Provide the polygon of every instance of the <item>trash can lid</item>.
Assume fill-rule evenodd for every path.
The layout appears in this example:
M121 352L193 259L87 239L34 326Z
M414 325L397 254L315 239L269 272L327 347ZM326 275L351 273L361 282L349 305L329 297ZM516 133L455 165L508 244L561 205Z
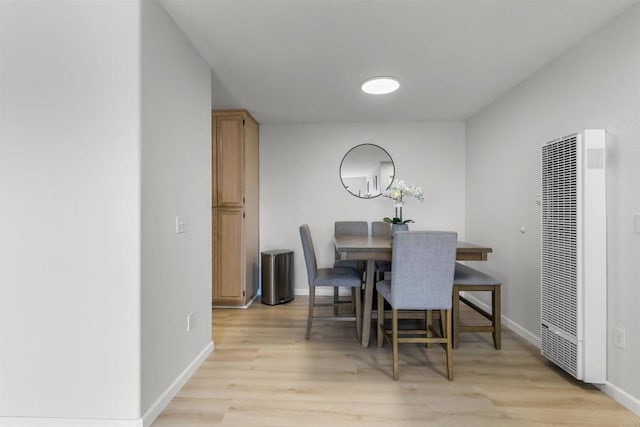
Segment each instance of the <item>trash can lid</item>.
M289 253L293 253L293 251L288 249L274 249L276 250L271 250L262 252L262 255L276 255Z

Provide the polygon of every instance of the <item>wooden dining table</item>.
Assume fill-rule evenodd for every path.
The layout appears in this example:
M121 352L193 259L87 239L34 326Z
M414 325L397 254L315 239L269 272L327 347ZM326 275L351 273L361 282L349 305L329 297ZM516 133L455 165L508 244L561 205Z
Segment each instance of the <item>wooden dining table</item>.
M369 344L372 312L373 292L375 285L375 261L390 261L392 254L392 239L388 237L356 236L342 236L334 236L335 247L342 260L366 261L365 288L365 294L362 324L362 347L368 347ZM492 252L492 248L464 242L458 240L457 245L456 259L460 261L486 261L488 254Z

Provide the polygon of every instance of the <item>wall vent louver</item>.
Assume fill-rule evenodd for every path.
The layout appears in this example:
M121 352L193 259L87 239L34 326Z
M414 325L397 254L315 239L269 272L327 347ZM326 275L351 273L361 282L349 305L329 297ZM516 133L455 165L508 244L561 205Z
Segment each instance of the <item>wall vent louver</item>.
M585 130L583 134L577 134L546 143L542 149L541 300L541 349L544 356L578 379L588 382L603 383L606 379L606 204L605 177L605 130Z

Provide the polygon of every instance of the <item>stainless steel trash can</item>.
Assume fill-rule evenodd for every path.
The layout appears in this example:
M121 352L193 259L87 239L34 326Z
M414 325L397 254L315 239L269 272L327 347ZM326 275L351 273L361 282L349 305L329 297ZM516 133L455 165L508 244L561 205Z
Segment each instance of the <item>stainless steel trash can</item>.
M280 249L262 252L261 256L262 270L262 296L261 300L263 304L272 305L280 304L288 302L294 299L293 280L293 251L289 250Z

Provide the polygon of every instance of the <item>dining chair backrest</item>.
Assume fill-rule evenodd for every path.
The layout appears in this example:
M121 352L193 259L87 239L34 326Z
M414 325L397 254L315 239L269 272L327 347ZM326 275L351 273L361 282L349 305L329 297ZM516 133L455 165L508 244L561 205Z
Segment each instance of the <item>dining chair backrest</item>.
M365 221L336 221L334 224L334 236L368 236L368 223ZM335 252L336 266L350 266L354 268L357 268L358 263L351 261L344 262L339 260L340 256L336 248Z
M368 236L368 223L365 221L336 221L334 224L334 235L337 236L341 235L354 236Z
M391 228L390 224L382 221L375 221L373 222L372 223L372 236L377 237L388 237L390 234Z
M429 310L450 309L452 305L452 292L455 266L457 233L441 231L405 231L394 234L393 242L391 284L391 305L396 309L404 309Z
M317 264L315 252L310 230L308 224L303 224L299 228L303 250L307 270L308 280L308 286L314 286L314 283L317 272Z

